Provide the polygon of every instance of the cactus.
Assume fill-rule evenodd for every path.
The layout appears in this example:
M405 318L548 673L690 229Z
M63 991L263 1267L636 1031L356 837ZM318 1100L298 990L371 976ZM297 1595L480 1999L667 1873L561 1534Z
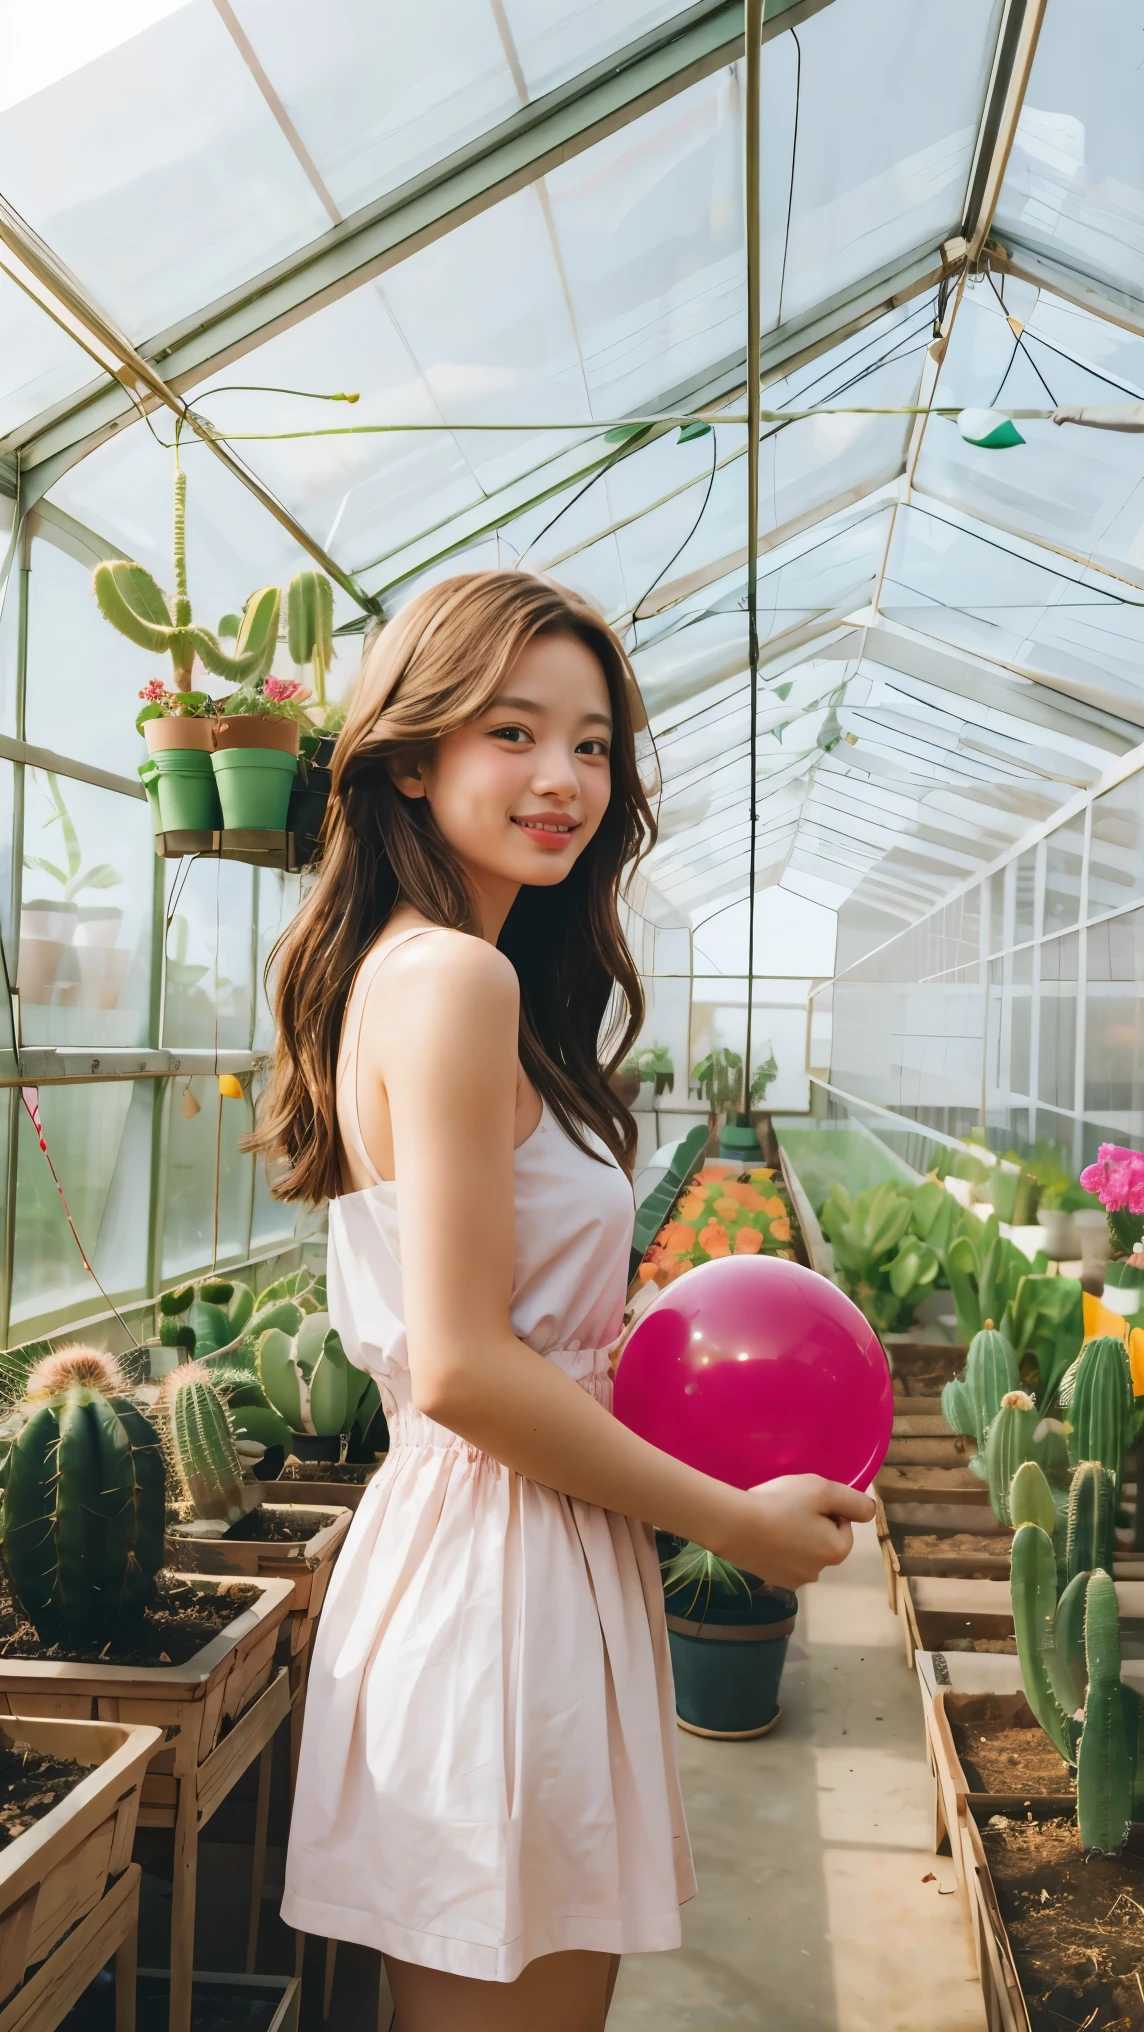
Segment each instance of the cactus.
M1016 1640L1026 1696L1035 1716L1066 1763L1075 1762L1077 1728L1073 1718L1076 1702L1063 1704L1049 1662L1061 1663L1056 1624L1058 1611L1056 1562L1051 1538L1037 1522L1025 1522L1020 1525L1013 1538L1010 1583Z
M194 1286L189 1284L161 1294L158 1302L160 1339L162 1345L180 1347L190 1354L195 1352L195 1334L188 1318L194 1298Z
M1057 1528L1058 1511L1054 1494L1039 1464L1030 1459L1022 1462L1017 1468L1012 1481L1009 1497L1010 1520L1015 1530L1025 1524L1037 1524L1051 1540Z
M198 1517L233 1523L243 1515L242 1469L226 1409L211 1381L209 1371L198 1362L181 1365L167 1380L163 1395L170 1449L183 1491Z
M986 1435L998 1412L1004 1395L1018 1388L1020 1382L1015 1358L1004 1337L992 1329L992 1321L970 1341L965 1368L961 1377L953 1379L943 1389L941 1401L943 1416L952 1431L974 1437L978 1453L970 1461L971 1470L983 1478L986 1471L984 1458Z
M265 1450L277 1446L288 1447L291 1434L285 1420L270 1404L256 1374L243 1366L212 1363L209 1370L210 1379L227 1411L237 1448L241 1450L244 1444L251 1443Z
M1011 1390L1003 1396L999 1410L988 1430L985 1449L985 1468L988 1481L991 1505L999 1521L1006 1525L1011 1524L1010 1489L1018 1469L1022 1464L1035 1458L1034 1437L1038 1424L1038 1416L1033 1399L1021 1390Z
M1123 1847L1131 1821L1141 1809L1138 1793L1139 1698L1120 1679L1119 1619L1114 1583L1107 1573L1098 1571L1088 1577L1085 1599L1084 1631L1088 1683L1077 1755L1077 1810L1082 1848L1113 1854Z
M9 1456L3 1503L4 1556L13 1590L42 1643L77 1650L102 1647L128 1634L151 1603L163 1557L165 1475L159 1435L123 1394L124 1382L112 1358L78 1347L47 1356L30 1374L25 1402L28 1415Z
M234 656L226 654L214 632L194 624L187 588L185 534L186 478L176 445L174 528L174 600L169 602L149 572L138 563L121 559L99 563L93 574L93 587L100 612L119 632L136 645L157 654L171 654L175 690L197 702L201 695L191 693L191 673L196 652L208 672L237 684L254 682L269 673L276 646L281 597L278 587L264 587L249 597L239 628Z
M1069 1494L1066 1550L1066 1573L1070 1583L1079 1574L1099 1568L1112 1573L1115 1548L1116 1485L1113 1473L1098 1461L1085 1461L1078 1464L1072 1477Z
M1110 1336L1099 1336L1087 1342L1061 1390L1061 1401L1066 1403L1070 1426L1069 1453L1074 1466L1081 1461L1099 1461L1113 1473L1119 1495L1123 1454L1130 1437L1133 1417L1132 1385L1127 1350L1122 1342Z
M288 654L296 665L309 663L312 669L314 697L319 706L325 704L325 679L333 658L333 598L331 582L323 573L308 570L297 573L290 581L287 597Z
M314 1313L304 1320L294 1339L281 1330L263 1331L258 1340L258 1370L263 1389L272 1406L280 1413L293 1433L329 1437L350 1432L359 1405L368 1387L369 1377L347 1361L339 1336L330 1326L328 1313Z

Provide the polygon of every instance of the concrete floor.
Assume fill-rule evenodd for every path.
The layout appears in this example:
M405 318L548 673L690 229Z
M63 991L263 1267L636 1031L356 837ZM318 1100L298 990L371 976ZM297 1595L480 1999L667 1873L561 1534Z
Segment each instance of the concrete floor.
M917 1680L905 1667L897 1623L890 1614L872 1525L862 1531L848 1564L802 1594L798 1634L791 1641L782 1687L783 1718L774 1735L743 1744L710 1742L679 1732L688 1817L700 1890L683 1915L683 1946L677 1953L631 1958L622 1967L608 2032L682 2032L682 2028L752 2027L795 2032L983 2032L984 2013L948 1859L932 1856L933 1788L926 1764Z
M747 1743L714 1743L679 1732L686 1801L700 1890L684 1912L681 1950L624 1962L608 2032L715 2032L730 2026L768 2032L984 2032L983 2010L948 1859L932 1856L933 1792L925 1758L917 1682L904 1663L898 1625L889 1613L873 1526L867 1528L847 1565L804 1593L783 1679L783 1719L773 1736ZM251 1797L234 1796L221 1810L201 1849L196 1965L214 1970L241 1967L249 1878ZM328 2032L385 2032L391 2014L378 2003L379 1957L344 1945L339 1951ZM283 1765L277 1776L258 1967L289 1973L295 1944L276 1914L286 1810ZM165 1961L170 1875L167 1838L157 1837L143 1880L141 1962L155 1966ZM322 2032L324 1943L306 1942L301 2032ZM107 1982L88 1992L67 2021L67 2032L112 2032L112 1997Z

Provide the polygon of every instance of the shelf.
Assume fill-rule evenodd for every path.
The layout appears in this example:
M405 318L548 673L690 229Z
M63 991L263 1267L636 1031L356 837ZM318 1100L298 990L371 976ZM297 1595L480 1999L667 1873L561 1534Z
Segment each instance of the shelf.
M251 865L297 873L306 864L298 858L297 836L292 832L257 829L224 829L216 831L177 831L155 834L155 853L162 858L180 858L193 855L240 861Z

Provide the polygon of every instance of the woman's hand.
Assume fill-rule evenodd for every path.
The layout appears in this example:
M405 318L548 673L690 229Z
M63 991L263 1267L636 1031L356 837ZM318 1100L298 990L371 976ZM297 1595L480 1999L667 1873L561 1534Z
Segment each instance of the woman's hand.
M852 1549L852 1522L868 1522L874 1517L874 1499L842 1484L812 1474L783 1476L745 1492L726 1539L716 1549L721 1556L772 1583L792 1588L817 1579L823 1567L840 1564Z

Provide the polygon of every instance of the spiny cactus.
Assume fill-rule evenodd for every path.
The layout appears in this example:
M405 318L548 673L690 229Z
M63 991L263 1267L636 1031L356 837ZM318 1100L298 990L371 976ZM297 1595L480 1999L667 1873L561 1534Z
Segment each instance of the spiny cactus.
M977 1443L976 1472L983 1476L986 1436L997 1415L1005 1394L1019 1389L1020 1381L1016 1359L1008 1342L989 1322L970 1341L963 1377L952 1379L942 1391L942 1413L952 1431L975 1438Z
M149 572L137 562L118 560L101 562L93 573L93 587L100 612L126 639L155 654L170 653L176 691L189 694L195 653L209 672L237 684L254 682L269 673L276 647L281 597L278 587L265 587L252 594L246 603L233 656L226 654L214 632L194 624L187 588L185 535L186 477L176 452L174 526L174 600L169 602Z
M123 1394L123 1379L113 1359L90 1349L73 1348L50 1355L29 1376L28 1415L9 1456L3 1502L3 1549L12 1588L42 1643L80 1651L121 1638L136 1625L151 1602L163 1556L165 1475L159 1434Z
M243 1366L211 1363L209 1370L210 1379L228 1413L236 1446L240 1451L247 1442L265 1450L278 1446L289 1447L290 1431L285 1421L269 1402L254 1370Z
M1083 1461L1077 1465L1070 1483L1066 1543L1066 1574L1070 1582L1079 1574L1099 1568L1112 1573L1115 1553L1116 1484L1113 1472L1098 1461Z
M1078 1691L1069 1681L1069 1671L1076 1664L1075 1652L1070 1656L1064 1627L1058 1632L1057 1566L1051 1537L1037 1522L1023 1522L1016 1531L1012 1543L1010 1584L1016 1641L1026 1696L1033 1713L1066 1763L1075 1762L1077 1731L1074 1715L1083 1695L1083 1681Z
M296 665L310 663L312 671L315 702L325 705L325 679L333 658L333 598L331 582L323 573L305 569L290 580L287 597L287 622L289 655Z
M196 1362L182 1365L167 1378L163 1395L170 1449L183 1492L200 1518L233 1523L243 1515L242 1470L227 1412L204 1366Z
M1074 1465L1082 1461L1099 1461L1114 1474L1119 1494L1124 1449L1129 1441L1133 1417L1133 1391L1127 1350L1122 1342L1110 1336L1098 1336L1085 1343L1074 1366L1062 1384L1060 1395L1071 1429L1069 1441L1070 1458Z
M1138 1752L1141 1730L1140 1697L1121 1683L1119 1619L1114 1583L1108 1573L1098 1571L1088 1577L1085 1599L1084 1630L1088 1682L1077 1754L1077 1809L1082 1848L1114 1854L1123 1847L1131 1821L1144 1815L1144 1800L1141 1796L1141 1763Z
M263 1332L258 1341L258 1373L267 1397L294 1433L328 1437L348 1433L369 1382L367 1374L348 1363L338 1334L331 1328L328 1313L314 1313L304 1320L295 1338L275 1329Z

